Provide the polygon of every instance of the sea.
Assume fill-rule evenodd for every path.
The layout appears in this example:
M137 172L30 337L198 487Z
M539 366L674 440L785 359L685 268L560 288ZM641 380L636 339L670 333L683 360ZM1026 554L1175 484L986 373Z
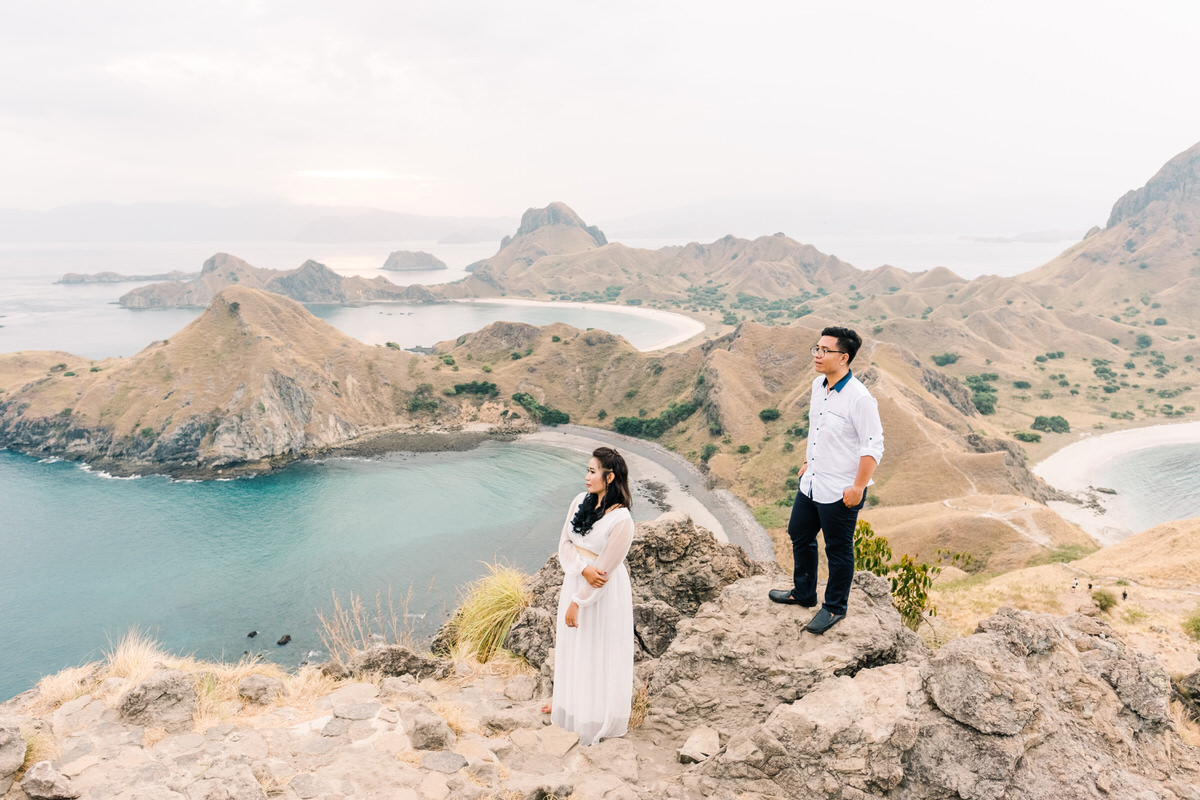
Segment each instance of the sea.
M467 452L406 454L299 462L271 475L227 481L191 482L152 476L119 479L69 463L0 450L0 701L32 687L42 675L102 658L129 630L145 632L171 652L233 661L249 652L290 667L324 658L319 617L358 596L368 609L390 604L418 638L431 634L454 610L462 589L498 562L533 572L554 551L568 503L583 487L584 464L577 453L543 446L488 444ZM0 243L0 351L59 350L92 358L133 355L154 341L169 338L201 313L195 309L129 310L116 301L139 282L64 285L56 282L66 273L156 274L175 270L198 272L205 258L226 251L259 267L291 270L311 257L344 275L385 276L392 282L434 284L463 278L468 264L494 254L497 244L444 245L436 243L155 242L78 244ZM500 319L542 325L553 321L611 330L645 351L677 339L693 325L673 314L624 314L621 309L469 303L425 306L312 307L325 320L365 343L421 347L457 337ZM913 272L945 265L964 277L1024 272L1047 261L1071 242L1019 243L949 237L849 237L839 240L801 239L866 270L887 262ZM449 269L415 273L383 272L381 266L393 250L425 250L443 259ZM1149 461L1138 469L1148 475L1189 466L1166 466ZM686 241L625 241L626 245L653 249ZM1116 475L1108 484L1121 491L1124 484Z

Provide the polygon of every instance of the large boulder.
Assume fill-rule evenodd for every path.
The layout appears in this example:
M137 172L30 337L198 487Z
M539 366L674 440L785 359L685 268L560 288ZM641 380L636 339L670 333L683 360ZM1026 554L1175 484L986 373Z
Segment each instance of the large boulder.
M742 578L763 573L764 567L751 559L739 546L719 543L710 531L695 525L691 519L682 514L668 513L653 521L638 524L626 561L632 585L635 625L635 653L639 659L661 656L674 638L681 617L694 615L703 603L715 600L725 587ZM526 582L530 603L510 628L505 647L524 657L536 668L545 663L549 649L553 647L558 599L563 577L557 555L552 555L544 566Z
M377 673L387 677L398 677L404 675L411 675L418 680L426 678L443 678L450 674L453 665L448 660L424 656L403 645L377 645L353 657L348 665L351 674Z
M849 603L849 615L822 637L805 632L815 610L770 603L768 591L786 578L780 574L747 578L728 586L718 599L701 607L694 617L681 619L675 640L661 657L638 668L650 690L650 711L646 724L680 732L705 723L727 736L746 727L749 720L764 720L776 707L804 696L821 682L838 675L853 675L865 668L914 660L929 652L918 636L906 628L891 603L888 581L865 571L854 576Z
M24 764L27 746L18 725L0 724L0 796L3 796L11 785L15 772Z
M678 702L679 694L696 695L711 717L726 720L727 747L699 768L706 795L738 788L749 796L803 796L811 798L981 798L1087 798L1140 797L1200 800L1200 759L1187 755L1165 714L1171 686L1160 663L1126 648L1105 623L1082 616L1062 618L1004 609L980 623L975 635L952 641L931 655L914 645L885 656L873 643L890 637L886 613L864 606L852 592L850 615L824 636L793 645L793 630L781 621L765 625L757 617L779 618L787 615L743 596L742 586L757 587L755 578L728 588L720 603L732 611L745 602L739 635L703 612L690 622L657 666L652 683L651 708ZM766 705L772 686L794 685L798 696L777 704L760 724L744 724L762 712L744 715L742 729L730 728L737 718L729 709ZM711 673L728 688L721 704L713 704L704 673ZM692 626L708 631L714 642L707 654L694 643ZM764 676L756 683L730 659L752 660ZM670 691L673 676L682 676L680 693ZM878 625L875 636L863 629Z
M118 704L118 712L123 720L138 725L161 728L172 733L186 732L192 728L197 695L194 677L182 671L174 670L161 670L152 674L148 679L132 688L123 695Z

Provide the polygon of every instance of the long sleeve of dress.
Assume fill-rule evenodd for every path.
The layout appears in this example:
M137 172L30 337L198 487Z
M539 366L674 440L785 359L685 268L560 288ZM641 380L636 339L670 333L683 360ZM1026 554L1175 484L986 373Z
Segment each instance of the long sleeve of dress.
M563 525L558 546L558 555L561 567L566 575L580 575L587 563L579 554L569 536L571 528L571 521L586 493L580 493L572 504Z
M598 569L610 575L624 560L630 548L635 528L632 518L626 510L610 512L611 513L622 513L623 518L618 521L610 534L602 552L592 565ZM585 582L583 586L572 598L581 608L591 605L602 595L606 587L596 588ZM580 567L580 571L587 564L583 563Z

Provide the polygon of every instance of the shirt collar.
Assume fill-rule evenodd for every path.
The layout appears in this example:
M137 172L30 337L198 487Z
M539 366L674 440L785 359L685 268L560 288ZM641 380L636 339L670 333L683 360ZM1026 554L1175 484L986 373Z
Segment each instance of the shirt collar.
M848 371L846 375L833 385L832 390L835 391L840 392L843 388L853 376L852 371ZM829 387L827 376L823 381L822 385L827 388Z

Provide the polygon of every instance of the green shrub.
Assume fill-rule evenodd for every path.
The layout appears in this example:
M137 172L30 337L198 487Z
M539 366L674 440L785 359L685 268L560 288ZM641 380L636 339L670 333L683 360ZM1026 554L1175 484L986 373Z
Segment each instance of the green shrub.
M1031 388L1032 384L1028 381L1023 380L1013 381L1013 386L1018 389L1026 390Z
M740 454L745 454L749 453L751 449L749 445L744 444L738 446L737 451Z
M473 394L480 395L495 396L499 394L498 386L494 383L486 381L471 381L473 382L455 384L453 388L452 394Z
M397 342L390 341L386 343L386 347L392 349L396 350L400 350L401 348Z
M759 414L760 419L764 422L768 422L776 420L782 415L778 408L767 408L760 411Z
M1106 613L1116 606L1118 602L1115 594L1105 589L1097 589L1092 592L1093 602L1097 605L1102 612Z
M1017 440L1025 442L1034 443L1041 441L1041 435L1037 433L1022 431L1016 431L1013 435Z
M699 407L695 402L687 401L682 403L673 403L656 417L651 418L629 417L619 417L614 420L613 430L621 434L644 438L657 438L675 425L694 414Z
M1056 415L1048 417L1038 415L1030 426L1035 430L1039 430L1047 432L1062 433L1066 433L1070 431L1070 426L1068 421L1061 416Z
M1195 640L1200 640L1200 605L1183 621L1182 627L1189 637Z
M706 443L702 449L701 455L700 457L702 462L706 464L710 460L712 456L719 452L719 448L717 445L710 443Z
M940 367L955 363L960 358L960 354L947 352L940 355L936 355L930 356L935 364Z
M565 412L544 406L537 402L533 396L527 393L517 392L512 397L513 401L524 407L532 418L546 425L568 424L570 416Z

